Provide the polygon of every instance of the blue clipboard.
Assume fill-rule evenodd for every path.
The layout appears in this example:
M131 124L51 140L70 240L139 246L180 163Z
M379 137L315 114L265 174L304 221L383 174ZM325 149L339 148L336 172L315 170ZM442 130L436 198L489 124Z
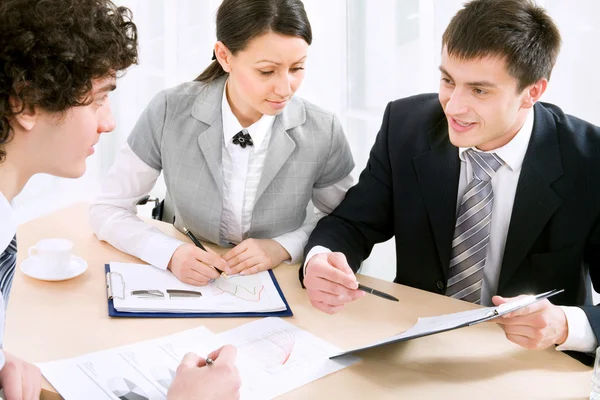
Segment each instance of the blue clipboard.
M286 317L293 316L292 311L284 295L272 270L268 270L270 276L273 281L274 285L282 299L286 307L286 309L282 311L270 312L255 312L233 313L171 313L163 312L157 313L147 312L120 312L115 309L112 298L108 299L108 315L111 317L130 317L153 318L218 318L241 317ZM105 264L105 274L111 273L109 264Z

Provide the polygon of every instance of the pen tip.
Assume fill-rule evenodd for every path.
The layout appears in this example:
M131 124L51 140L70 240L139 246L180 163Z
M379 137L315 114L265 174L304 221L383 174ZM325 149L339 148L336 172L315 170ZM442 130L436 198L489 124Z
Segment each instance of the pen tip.
M182 227L183 232L186 233L188 232L188 229L186 227Z

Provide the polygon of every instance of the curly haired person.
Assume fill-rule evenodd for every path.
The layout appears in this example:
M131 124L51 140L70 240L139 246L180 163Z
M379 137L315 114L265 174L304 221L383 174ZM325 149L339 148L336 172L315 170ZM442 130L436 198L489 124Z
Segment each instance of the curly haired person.
M3 336L4 312L16 266L16 221L11 203L34 174L43 173L76 179L85 173L87 157L94 153L94 147L102 134L112 131L115 125L107 95L116 88L116 79L119 73L137 62L137 31L128 8L115 6L110 0L1 0L0 5L0 283L0 344ZM193 354L186 355L169 392L169 399L212 398L237 398L239 394L239 376L235 367L235 348L227 346L210 355L217 365L205 368L205 360ZM6 352L0 351L0 385L7 400L38 399L41 391L41 376L38 368Z

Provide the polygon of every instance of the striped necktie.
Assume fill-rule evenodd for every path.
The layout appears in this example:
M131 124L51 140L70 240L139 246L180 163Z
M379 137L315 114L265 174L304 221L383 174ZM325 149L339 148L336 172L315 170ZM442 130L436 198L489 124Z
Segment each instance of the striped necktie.
M0 256L0 290L4 299L4 306L8 305L8 300L11 287L15 271L17 254L16 236L14 236L11 242Z
M465 153L469 159L474 175L463 196L459 209L453 238L448 281L446 295L474 303L481 304L481 293L487 249L489 241L493 203L494 198L491 181L492 177L504 163L495 153L482 153L469 149Z

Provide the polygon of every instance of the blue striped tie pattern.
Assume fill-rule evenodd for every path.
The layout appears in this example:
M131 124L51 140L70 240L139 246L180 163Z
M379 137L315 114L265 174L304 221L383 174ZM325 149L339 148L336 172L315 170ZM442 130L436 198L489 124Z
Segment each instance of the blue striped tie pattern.
M4 308L8 303L9 294L15 272L17 253L17 249L16 236L14 236L11 242L0 256L0 290L4 299Z
M491 226L491 221L494 197L492 188L491 179L499 168L503 165L503 161L494 153L482 153L469 149L465 153L469 159L474 175L463 196L459 209L453 238L448 281L446 295L474 303L480 304L485 262Z

